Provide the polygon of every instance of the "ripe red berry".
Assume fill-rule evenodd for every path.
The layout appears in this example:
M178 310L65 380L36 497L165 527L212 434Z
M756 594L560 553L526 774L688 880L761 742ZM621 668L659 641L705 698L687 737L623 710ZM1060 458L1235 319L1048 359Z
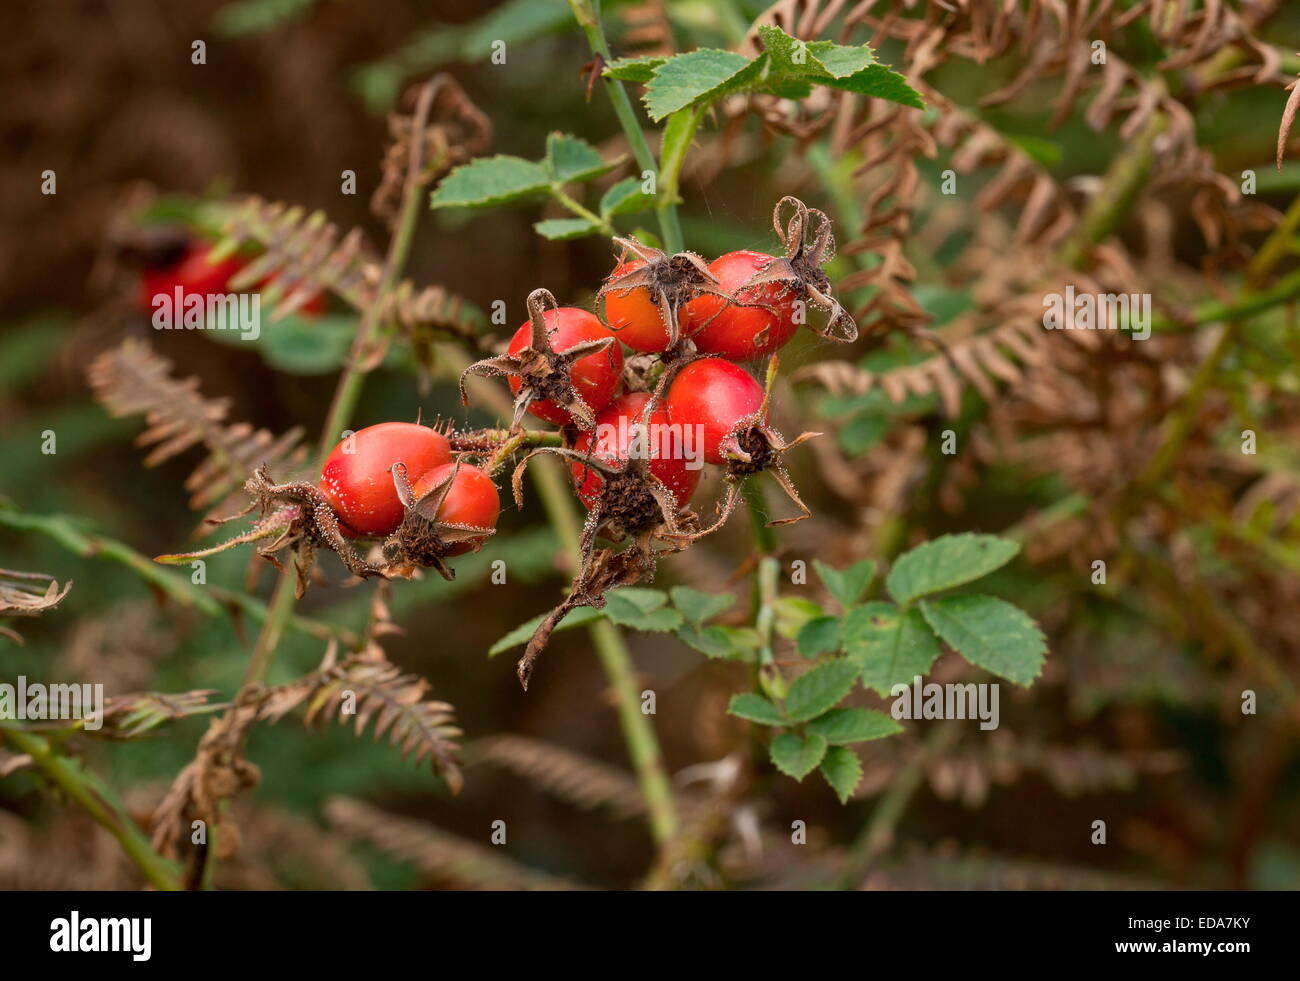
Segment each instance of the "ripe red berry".
M747 289L740 289L750 278L774 261L772 256L758 252L742 250L725 254L714 260L708 267L725 291L732 294L738 302L755 306L730 305L715 295L706 294L691 301L686 308L686 332L692 336L697 349L701 353L718 355L734 361L746 361L774 352L788 342L798 329L794 316L797 292L784 283L771 282ZM761 307L770 307L774 313Z
M619 388L623 366L623 354L615 342L603 351L597 351L577 359L569 370L569 377L574 388L594 414L610 404ZM610 337L610 332L593 313L578 308L562 307L546 310L543 316L550 342L556 353L561 354L582 343L603 340ZM571 413L551 399L535 399L528 404L528 411L538 418L560 426L573 421ZM514 335L507 353L512 356L528 347L532 336L530 323L525 323ZM509 382L512 391L517 397L522 386L522 379L517 375L510 375Z
M763 404L764 391L760 383L740 366L720 358L712 357L697 360L686 365L672 381L665 399L665 408L671 423L684 427L703 426L704 459L709 463L721 464L725 462L720 445L741 420L757 412Z
M417 501L433 491L454 472L454 476L441 502L428 519L438 525L456 525L487 529L495 528L500 508L497 488L489 476L481 470L468 464L446 463L428 470L412 485L412 494ZM443 556L456 556L475 550L486 539L485 535L445 545Z
M339 518L341 530L349 537L381 537L392 533L402 521L404 510L395 490L391 469L395 463L404 463L409 480L416 481L433 468L451 462L450 444L443 434L425 426L401 422L389 422L367 427L340 442L331 452L323 467L319 486Z
M699 481L701 469L691 461L681 438L680 430L673 431L667 412L660 405L650 414L648 435L649 469L651 474L663 483L675 497L679 507L688 502ZM629 393L618 399L599 415L594 433L584 432L575 443L575 450L581 453L590 452L597 459L615 464L629 459L633 426L641 422L645 406L651 396L646 393ZM571 461L570 465L580 499L590 509L595 503L603 489L604 479L600 473L580 461Z
M605 316L610 328L621 342L637 352L658 353L667 349L670 341L664 314L647 286L638 286L623 291L611 290L604 295ZM646 261L638 259L619 264L609 276L611 281L646 266ZM679 326L686 320L684 310L678 316Z
M229 292L229 281L246 263L245 259L237 255L231 255L214 263L208 261L213 247L205 243L192 243L180 259L171 265L144 269L141 274L139 303L142 310L148 312L154 310L154 297L160 294L167 296L170 302L176 288L180 287L184 294L198 294L204 296Z

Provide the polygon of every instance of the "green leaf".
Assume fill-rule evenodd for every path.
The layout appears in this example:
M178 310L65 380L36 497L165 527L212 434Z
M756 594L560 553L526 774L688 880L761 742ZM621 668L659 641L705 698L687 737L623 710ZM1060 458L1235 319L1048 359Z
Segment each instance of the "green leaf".
M654 75L656 69L667 60L664 56L643 56L617 59L607 64L602 72L602 76L607 78L644 84L650 82Z
M786 639L793 639L807 622L822 615L823 611L820 605L803 597L791 596L781 596L772 603L774 615L774 628L778 635Z
M676 636L685 644L713 659L744 659L748 652L736 646L726 628L714 626L702 628L687 624L676 629Z
M1003 566L1016 555L1020 547L1018 543L992 535L964 533L943 536L921 545L904 554L895 563L886 580L887 589L897 602L904 604L921 597L973 581Z
M600 233L601 227L585 219L579 218L564 219L547 219L535 223L533 227L537 233L550 240L564 240L577 238Z
M607 593L605 611L611 621L621 626L644 631L673 631L682 625L683 619L679 612L665 606L669 597L662 591L629 587L625 587Z
M823 616L807 621L800 630L797 636L797 649L800 655L807 658L815 658L823 654L831 653L839 649L841 626L839 618L829 616Z
M765 67L766 59L762 57L752 60L738 53L714 49L699 49L669 58L656 69L643 96L650 117L656 122L685 107L710 102L742 88L757 77Z
M544 164L552 179L561 184L589 180L613 169L624 161L626 157L620 157L612 161L603 160L597 149L586 141L576 137L558 132L553 132L547 137L546 154Z
M857 755L851 750L842 746L832 746L826 752L820 766L820 771L827 782L837 794L842 804L847 803L860 782L862 775L862 767Z
M447 207L488 207L542 194L549 188L550 178L546 168L540 164L513 156L500 155L477 159L454 169L431 194L431 207L435 209Z
M739 718L764 725L777 726L785 724L784 716L776 705L762 696L755 693L740 693L732 696L728 708L728 713Z
M861 599L875 574L876 564L874 560L868 559L859 562L843 570L837 570L814 558L813 565L819 577L830 593L838 600L845 611L857 604Z
M642 191L642 181L632 176L619 181L606 190L600 201L599 212L607 219L617 215L630 214L646 210L654 206L655 200L653 196Z
M671 596L673 604L690 624L699 625L711 619L729 608L734 603L734 595L727 593L715 595L684 586L676 586L671 589Z
M516 646L526 644L547 614L541 614L516 627L496 642L489 648L488 656L493 657ZM556 628L556 632L571 629L605 617L605 612L589 606L574 608L564 617Z
M885 100L924 110L925 104L919 93L908 84L904 76L882 65L874 65L858 73L842 79L828 78L815 80L825 86Z
M780 771L800 781L820 763L827 751L827 743L821 736L811 735L805 739L794 733L783 733L774 739L769 748L771 760Z
M832 708L807 724L805 732L821 735L830 745L840 745L877 739L903 732L903 727L889 715L859 707Z
M877 62L870 45L844 46L828 41L807 42L794 38L773 24L759 27L759 33L766 52L771 59L773 69L765 87L776 94L795 81L806 81L887 100L918 108L924 108L924 102L903 76Z
M854 609L845 617L842 628L842 645L849 659L860 667L863 685L886 697L896 683L911 683L915 676L927 674L940 652L939 644L919 610L913 609L904 614L896 606L883 602L873 602Z
M846 658L837 658L818 665L796 679L790 687L784 706L787 716L795 723L815 718L834 706L850 692L860 667Z
M1047 650L1045 638L1034 621L1017 607L998 598L981 595L959 595L922 602L921 609L927 622L941 638L969 662L1017 684L1028 686L1041 672Z

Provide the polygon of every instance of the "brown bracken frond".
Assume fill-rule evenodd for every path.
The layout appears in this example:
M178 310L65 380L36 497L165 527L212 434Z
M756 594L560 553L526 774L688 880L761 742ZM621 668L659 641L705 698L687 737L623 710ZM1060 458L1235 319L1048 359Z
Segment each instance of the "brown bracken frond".
M23 572L0 569L0 616L33 617L46 610L54 608L67 594L73 583L67 582L61 588L52 576L41 573ZM6 636L18 643L22 642L20 635L0 622L0 635Z
M391 814L359 799L339 796L328 799L324 808L325 817L333 827L358 840L369 842L390 857L410 864L432 879L471 888L503 890L568 890L582 887L578 884L529 868L502 856L499 849L486 847L451 834L427 823Z
M584 810L606 808L617 817L632 817L645 811L644 799L635 778L626 771L551 743L526 737L506 734L478 740L466 748L467 762L473 764L483 762L497 765L532 783L541 789Z
M333 717L344 724L355 714L355 733L360 736L372 721L374 739L387 735L390 746L398 747L403 758L411 756L416 764L428 756L435 771L442 776L454 794L464 785L458 761L460 729L454 725L453 707L448 703L427 698L430 687L425 679L404 673L386 659L378 645L372 642L366 650L335 664L332 646L319 670L296 681L266 691L258 718L276 721L305 702L307 725Z
M88 377L96 398L113 416L145 415L148 428L138 439L138 445L152 447L144 466L153 467L201 443L209 454L185 482L186 489L191 493L190 507L208 510L209 517L224 509L227 502L239 495L251 471L264 464L290 470L300 465L306 453L299 445L303 432L298 426L279 437L248 424L226 422L230 399L207 399L200 394L197 377L178 380L171 374L172 362L154 352L148 344L129 339L120 346L102 354L89 366Z

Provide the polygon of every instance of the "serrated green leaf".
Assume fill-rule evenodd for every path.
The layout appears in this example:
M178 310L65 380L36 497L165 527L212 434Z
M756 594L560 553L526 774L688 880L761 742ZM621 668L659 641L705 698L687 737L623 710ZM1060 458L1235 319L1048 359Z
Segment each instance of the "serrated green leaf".
M829 616L813 618L805 623L797 635L797 649L800 655L807 658L813 658L839 650L841 626L839 618Z
M819 577L828 590L840 603L845 612L860 601L875 574L876 562L870 559L863 560L843 570L837 570L814 558L813 565Z
M860 666L862 684L886 697L896 683L911 683L915 676L927 674L940 652L939 643L919 611L913 608L904 615L896 606L883 602L873 602L852 609L843 621L841 642L849 660Z
M862 769L860 761L853 751L843 746L833 746L828 748L820 765L820 772L838 796L842 804L846 804L856 789L862 777Z
M620 165L626 158L621 156L612 161L604 160L597 149L586 141L568 134L553 132L548 135L544 164L552 179L561 184L565 183L586 181L605 173Z
M656 69L668 59L663 56L643 56L617 59L607 64L602 71L602 77L644 84L649 82L653 77Z
M763 88L776 94L783 94L779 90L798 82L810 82L887 100L918 108L924 108L924 102L903 76L876 61L874 53L869 45L845 46L828 41L806 42L793 37L774 25L766 25L759 28L760 37L772 64L772 70Z
M611 621L625 627L646 631L664 631L675 630L683 624L683 618L676 610L664 607L669 597L662 591L629 587L625 587L607 593L605 611Z
M827 751L827 743L821 736L811 735L805 739L794 733L783 733L775 738L769 747L770 757L775 766L782 772L800 781L820 763Z
M904 76L882 65L874 65L864 70L841 80L831 77L814 79L818 84L871 97L878 98L923 110L926 106L920 94L908 84Z
M513 156L500 155L492 157L479 158L452 170L431 195L431 208L458 207L476 208L493 206L545 193L550 186L550 178L545 167L540 164Z
M858 665L845 658L837 658L818 665L799 677L791 684L784 706L785 714L795 723L815 718L833 707L850 692L859 670Z
M688 623L676 629L676 636L685 644L713 659L742 659L747 655L745 651L736 647L726 629L718 626L699 628Z
M900 557L889 572L886 583L890 595L901 604L978 579L1004 565L1016 555L1020 548L1018 543L992 535L964 533L943 536L918 546Z
M819 734L831 745L841 745L877 739L903 732L903 727L889 715L859 707L832 708L808 723L805 732Z
M1028 686L1041 672L1047 650L1045 638L1035 622L1017 607L998 598L980 595L960 595L925 601L921 605L922 612L930 626L940 637L969 662L1017 684Z
M535 223L533 227L538 234L550 240L567 240L601 233L601 227L585 219L579 218L565 219L547 219Z
M699 625L718 615L730 607L734 601L734 595L727 593L715 595L684 586L675 586L670 591L673 604L691 624Z
M656 69L644 92L644 100L648 113L655 122L659 122L670 114L688 106L708 103L740 89L758 77L767 63L764 57L752 60L738 53L714 49L698 49L668 59Z
M512 630L492 645L488 651L488 656L493 657L516 646L524 644L531 638L537 627L545 617L545 613L532 618ZM554 630L558 632L574 628L605 617L604 611L587 606L572 609Z
M599 209L603 217L608 218L624 214L630 214L646 210L654 206L655 200L653 196L642 191L642 181L634 176L619 181L606 190L600 201Z
M740 693L732 696L728 708L728 713L742 719L764 725L777 726L785 724L785 720L779 708L769 700L755 693Z

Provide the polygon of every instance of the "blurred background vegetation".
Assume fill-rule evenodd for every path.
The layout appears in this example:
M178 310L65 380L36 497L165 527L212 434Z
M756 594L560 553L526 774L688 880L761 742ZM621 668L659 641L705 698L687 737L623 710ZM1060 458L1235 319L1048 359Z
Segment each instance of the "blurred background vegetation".
M824 885L848 867L868 886L1297 888L1300 884L1300 746L1296 739L1298 537L1290 497L1251 524L1241 480L1222 496L1195 477L1168 480L1205 505L1146 525L1145 562L1123 563L1107 591L1090 587L1087 566L1114 543L1034 543L1031 519L1076 490L1095 504L1125 473L1089 472L1093 486L999 462L948 462L937 457L937 433L950 426L933 392L906 400L805 386L786 392L785 427L833 430L836 461L806 453L791 463L815 519L781 532L785 555L840 563L951 530L1019 531L1028 557L998 574L998 590L1035 614L1051 639L1048 674L1029 692L1003 687L1003 728L990 738L920 729L867 747L858 798L842 808L825 785L760 770L725 802L714 862L732 886ZM230 416L273 431L320 430L354 321L336 312L309 326L294 318L251 345L196 331L154 335L110 259L112 227L134 188L207 198L238 190L326 211L335 223L386 239L368 204L388 135L385 117L409 83L449 70L494 124L493 151L537 159L551 130L563 129L614 153L626 150L607 98L585 99L588 49L564 0L510 0L506 4L267 0L94 3L53 0L3 10L5 160L0 163L0 498L25 515L58 516L150 555L183 549L196 525L183 486L195 458L143 468L138 419L112 419L91 397L84 375L91 358L129 336L146 337L208 396L231 399ZM403 888L638 883L654 861L603 676L582 630L558 634L533 691L521 693L509 659L485 656L505 630L556 602L556 539L536 508L520 512L504 499L500 532L487 550L459 561L454 584L432 577L396 588L388 656L454 705L467 742L467 787L454 799L427 770L337 726L313 733L289 721L255 728L248 748L263 781L237 802L244 848L216 882L234 888ZM0 523L0 567L42 571L74 586L55 611L16 623L23 645L0 638L0 677L103 681L109 693L238 688L258 624L165 599L119 564L69 549L59 527ZM863 215L840 195L849 161L750 120L737 130L707 122L685 172L683 226L690 249L776 248L767 217L776 198L795 191L837 216L846 239ZM518 322L527 290L545 285L564 302L586 304L612 264L605 241L547 242L533 232L537 207L424 215L407 272L415 281L444 284L485 309L502 298ZM22 770L0 782L0 888L130 887L139 878L106 835ZM743 667L708 660L664 634L628 634L643 685L658 692L655 724L672 772L744 751L749 736L724 706L746 683ZM1294 327L1280 304L1249 323L1251 341L1227 365L1240 382L1205 404L1203 447L1257 419L1279 473L1298 475ZM1300 168L1271 171L1281 87L1244 86L1186 99L1198 141L1221 174L1257 171L1260 202L1282 212L1300 188ZM1129 142L1113 128L1097 134L1078 112L1049 129L1060 79L1032 84L1014 104L978 112L1064 187L1081 196ZM616 54L739 44L766 3L607 3ZM197 717L137 743L89 746L86 757L143 820L192 753L207 721ZM439 416L490 424L445 382L424 392L398 354L367 383L356 423ZM911 293L939 327L974 306L979 285L945 275L979 230L927 237L908 255L921 271ZM748 548L741 526L663 567L663 582L744 591L734 578ZM1190 304L1216 295L1196 277L1210 251L1195 233L1187 199L1173 199L1169 240L1181 272L1163 285ZM929 80L964 105L1010 82L1024 64L1023 52L982 64L954 60ZM369 590L313 589L298 610L359 631L367 621ZM874 370L934 353L901 331L854 351ZM289 634L272 680L304 674L321 659L321 640ZM235 551L208 561L208 583L241 592L249 556ZM808 334L782 354L789 370L843 354ZM1289 53L1300 10L1280 10L1259 35ZM987 417L980 393L967 389L956 429L965 438ZM923 182L937 186L950 154L915 158ZM488 562L509 555L509 586L488 585ZM509 824L509 846L487 851L491 821ZM1190 375L1206 346L1189 344L1175 366ZM1244 688L1260 690L1260 716L1241 716ZM808 822L809 847L789 844L794 820ZM1126 53L1138 64L1160 58L1137 40ZM38 193L43 170L58 173L58 195ZM487 62L492 40L507 41L507 64ZM1096 819L1111 829L1107 847L1088 842ZM358 173L358 194L340 194L342 171ZM1168 403L1141 422L1147 436L1158 429ZM206 40L207 64L190 63L193 40ZM845 255L831 271L834 281L860 261ZM887 43L881 60L898 65L900 45ZM56 433L57 453L42 453L44 432ZM936 679L962 676L945 658Z

